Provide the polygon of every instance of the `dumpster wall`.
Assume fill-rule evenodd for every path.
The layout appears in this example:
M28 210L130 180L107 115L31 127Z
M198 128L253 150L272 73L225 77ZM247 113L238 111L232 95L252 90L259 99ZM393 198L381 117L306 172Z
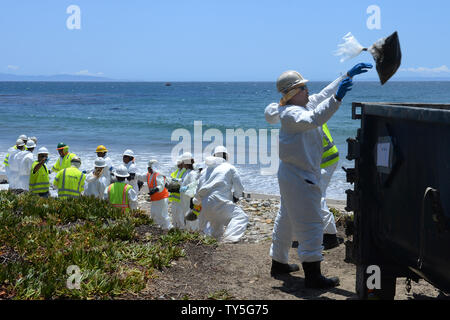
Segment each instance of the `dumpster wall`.
M358 139L360 153L355 161L356 174L355 189L360 210L355 210L354 256L359 264L395 264L412 270L446 292L450 292L450 105L423 104L353 103L353 112L356 118L361 118L361 128ZM361 114L357 113L357 108L361 108Z

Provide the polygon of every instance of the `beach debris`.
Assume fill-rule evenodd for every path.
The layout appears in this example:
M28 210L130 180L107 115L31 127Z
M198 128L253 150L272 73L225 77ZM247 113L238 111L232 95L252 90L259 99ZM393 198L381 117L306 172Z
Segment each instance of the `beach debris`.
M337 56L341 56L340 62L346 61L359 55L363 51L369 51L375 60L377 72L382 85L386 83L396 72L400 66L402 57L397 30L389 36L378 40L371 46L367 48L363 47L353 35L349 32L343 37L344 43L338 45L338 49L333 53Z

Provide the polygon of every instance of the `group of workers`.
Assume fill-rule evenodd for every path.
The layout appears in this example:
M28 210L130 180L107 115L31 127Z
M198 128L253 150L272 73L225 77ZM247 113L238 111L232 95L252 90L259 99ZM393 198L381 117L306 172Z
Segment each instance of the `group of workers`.
M138 193L146 183L151 204L150 214L153 220L165 230L175 228L203 232L223 242L238 242L245 232L248 222L248 217L236 203L243 194L244 189L236 168L228 162L228 150L222 146L216 147L212 156L205 158L206 169L202 164L196 164L191 153L185 152L178 158L175 170L166 176L157 171L157 159L149 159L146 173L139 173L136 166L134 152L129 149L124 151L122 157L123 163L114 168L112 161L107 155L108 149L100 144L96 149L97 157L94 162L93 168L87 171L80 171L81 159L76 154L69 152L69 147L64 143L58 143L56 150L60 154L52 168L47 167L49 152L44 146L38 149L36 162L33 158L33 153L38 139L21 135L14 146L9 149L4 162L10 190L21 189L43 197L50 197L50 173L57 173L52 184L57 190L59 198L64 199L91 196L109 201L112 206L120 208L124 212L138 208ZM169 214L169 202L172 202L170 218Z
M114 169L103 145L98 147L94 170L87 175L79 170L81 160L62 143L57 147L60 157L51 169L47 168L48 149L39 148L37 161L33 161L32 153L37 143L36 139L20 136L14 147L10 149L5 161L10 188L21 188L43 196L49 196L49 172L58 172L53 183L58 189L58 196L62 198L90 195L108 200L114 206L126 211L137 208L137 195L140 183L147 183L152 204L151 215L155 222L165 229L176 228L202 231L225 242L237 242L243 235L248 223L248 217L236 203L243 194L243 187L237 169L228 162L228 152L224 146L217 146L212 156L205 158L206 168L196 167L191 153L184 153L178 160L176 169L166 177L155 170L156 159L148 161L148 173L137 174L133 150L126 150L123 154L123 164ZM279 151L280 163L278 173L281 201L280 208L275 220L270 251L272 259L271 276L276 276L300 270L298 264L288 264L288 252L291 247L297 247L299 258L305 273L305 287L310 288L329 288L339 285L339 278L327 278L322 275L320 265L323 259L322 250L339 246L334 218L326 204L326 190L339 159L339 154L326 123L338 109L346 93L351 90L352 78L356 75L367 72L373 65L361 62L323 89L320 93L309 96L307 81L297 71L287 71L281 74L277 81L277 89L282 95L280 102L268 105L265 110L265 118L270 124L281 123L279 138ZM173 182L179 182L179 189L166 189ZM172 220L168 214L168 201L172 202Z

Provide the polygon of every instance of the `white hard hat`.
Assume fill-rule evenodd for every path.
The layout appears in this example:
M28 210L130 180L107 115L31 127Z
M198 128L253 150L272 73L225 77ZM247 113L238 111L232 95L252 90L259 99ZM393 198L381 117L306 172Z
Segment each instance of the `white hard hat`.
M37 138L33 136L34 137L29 137L29 141L30 140L34 141L37 145Z
M204 169L205 167L205 163L203 162L199 163L195 163L194 166L194 170L198 170L197 171L201 169Z
M182 163L182 159L181 156L178 156L177 160L176 161L177 165L178 165Z
M129 177L129 174L126 167L123 165L119 165L115 170L114 174L118 177Z
M27 140L28 140L28 137L26 135L22 134L23 135L20 135L18 139Z
M134 158L134 152L130 149L128 149L124 151L123 156L129 156Z
M284 95L292 89L299 86L305 85L309 80L304 79L302 75L296 71L290 70L282 73L277 80L276 87L277 85L277 90Z
M154 167L153 166L157 163L159 162L155 159L152 159L148 161L148 168Z
M49 154L48 149L45 147L41 147L40 149L39 147L38 154Z
M21 139L17 139L16 144L16 146L21 147L19 146L24 146L25 144L23 140Z
M106 167L106 161L102 158L97 158L94 162L94 166L97 167L103 168Z
M214 150L214 154L221 153L229 154L228 153L228 152L226 148L227 147L221 146L217 146Z
M81 160L78 156L74 156L71 160L71 164L73 162L77 162L81 164Z
M216 160L217 158L213 156L209 156L207 157L206 157L205 161L205 165L208 166L214 166L212 165L216 164Z
M190 164L192 163L193 157L191 153L190 152L186 152L182 154L181 157L182 162L186 164Z
M26 144L26 147L29 148L35 148L36 146L36 144L33 140L29 139Z

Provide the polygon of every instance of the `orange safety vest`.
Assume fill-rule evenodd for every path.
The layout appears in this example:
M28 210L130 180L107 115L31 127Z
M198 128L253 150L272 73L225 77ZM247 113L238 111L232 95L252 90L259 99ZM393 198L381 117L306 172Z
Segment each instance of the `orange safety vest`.
M165 189L164 187L163 191L155 193L154 194L150 196L151 200L152 201L156 201L164 199L169 197L169 193L166 187ZM151 182L150 179L151 174L149 173L147 173L147 182L149 190L158 186L157 185L156 179L159 174L160 173L155 172L153 175ZM164 178L164 184L165 182L165 176Z

